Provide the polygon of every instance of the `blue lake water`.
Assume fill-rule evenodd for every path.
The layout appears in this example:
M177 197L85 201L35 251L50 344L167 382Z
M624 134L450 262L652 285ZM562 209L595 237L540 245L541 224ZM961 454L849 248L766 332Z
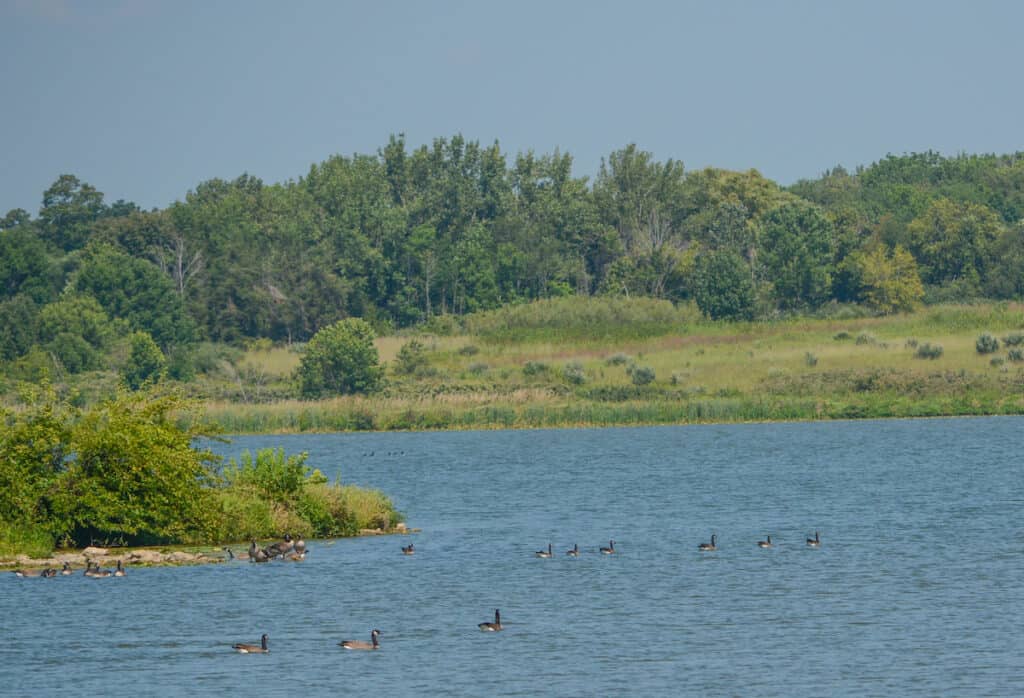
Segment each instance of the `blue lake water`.
M228 455L268 446L309 452L309 465L347 481L389 492L419 535L312 542L304 563L229 564L187 568L131 569L124 579L18 579L12 574L0 575L0 695L53 695L62 689L100 694L157 695L479 695L1024 696L1024 475L1021 452L1024 418L986 418L544 431L318 435L241 437L217 449ZM341 639L368 639L371 628L382 630L379 652L348 652L336 646ZM269 634L270 655L239 655L230 650L232 642L255 642ZM502 611L503 633L480 633L476 623L492 619L495 607ZM716 532L719 550L703 554L696 548ZM819 550L804 544L816 529L822 534ZM755 543L770 534L777 546L763 551ZM554 560L532 556L552 542ZM399 547L413 541L418 554L403 557ZM614 537L617 555L597 554ZM582 551L578 560L563 555L576 542Z

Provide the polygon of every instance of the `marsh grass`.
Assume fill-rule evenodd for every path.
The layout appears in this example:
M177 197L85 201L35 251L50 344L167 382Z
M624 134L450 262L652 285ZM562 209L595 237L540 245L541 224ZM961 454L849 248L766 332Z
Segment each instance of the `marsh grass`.
M462 429L864 417L1023 413L1022 368L1013 358L1001 367L976 352L976 340L982 330L998 337L1024 336L1024 307L1019 304L932 307L911 315L822 319L792 318L772 322L712 323L698 319L691 308L643 300L559 299L473 316L450 327L450 336L421 335L432 371L395 380L380 394L309 402L285 399L263 404L242 404L225 399L208 403L208 415L229 433L385 430ZM636 387L627 366L642 357L642 365L664 379ZM942 354L926 362L915 357L917 347L942 345ZM378 346L399 350L408 336L378 339ZM556 319L567 312L565 327L557 327ZM478 328L482 335L466 334L466 327ZM857 345L860 335L869 335L872 340Z
M22 554L34 558L45 558L51 556L54 546L53 538L43 527L0 522L0 559L10 559Z

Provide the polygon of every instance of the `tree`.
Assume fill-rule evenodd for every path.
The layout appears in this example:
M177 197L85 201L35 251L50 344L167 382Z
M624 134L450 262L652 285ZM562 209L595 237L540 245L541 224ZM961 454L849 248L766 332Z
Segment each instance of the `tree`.
M921 265L923 280L928 284L942 285L958 282L967 284L968 288L975 291L992 261L990 255L995 243L1004 232L1004 227L998 215L987 206L970 203L957 203L945 197L934 201L920 217L914 219L907 227L912 252Z
M795 200L768 211L762 222L760 262L766 271L766 277L772 283L776 300L782 309L816 308L829 299L832 272L834 233L831 223L818 206Z
M856 257L859 270L863 301L883 314L912 310L923 299L924 291L913 256L903 248L897 245L890 254L884 245L879 244L869 251Z
M130 353L127 361L121 370L121 377L126 386L132 390L138 390L147 383L159 381L166 369L167 362L163 354L151 336L145 332L134 332L130 339Z
M39 312L38 342L72 374L101 367L103 360L103 354L119 331L93 297L68 294L57 301L43 307Z
M368 323L359 318L349 318L335 323L318 331L308 344L297 371L301 394L305 397L316 397L335 394L367 393L376 388L382 376L382 369L379 364L377 350L373 342L374 332Z
M42 206L39 217L44 237L58 248L67 251L79 249L85 246L91 231L91 225L105 213L103 194L90 185L81 181L75 176L66 174L60 176L44 194Z
M697 257L694 270L693 295L699 309L711 319L749 320L753 318L756 297L749 268L742 258L733 250L703 252Z

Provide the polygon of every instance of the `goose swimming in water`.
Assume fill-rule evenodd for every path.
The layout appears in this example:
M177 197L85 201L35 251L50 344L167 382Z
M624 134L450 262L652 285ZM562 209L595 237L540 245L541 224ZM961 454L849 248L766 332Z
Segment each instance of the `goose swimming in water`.
M758 541L757 545L761 548L769 548L773 547L773 545L770 534L766 538L766 540Z
M306 552L306 544L303 538L301 536L293 542L293 547L296 552L301 554Z
M539 558L553 558L552 545L553 544L549 543L547 551L543 551L543 550L535 552L535 556Z
M73 571L70 565L67 561L64 561L62 570L61 570L60 574L65 576L72 575Z
M375 650L379 649L379 643L378 636L380 635L380 631L376 629L371 631L371 642L368 642L356 640L345 640L339 643L339 646L351 650Z
M483 631L492 632L501 631L503 628L501 622L499 609L495 609L495 616L493 622L484 622L478 624L479 629Z
M118 577L122 577L126 576L126 571L122 564L122 560L118 558L117 565L117 569L113 572L113 576Z
M609 547L600 547L599 550L600 553L608 555L609 554L613 554L616 552L614 548L614 540L609 540Z
M566 551L566 555L572 556L574 557L578 557L579 553L578 546L579 545L574 543L574 545L573 549Z
M413 555L415 552L414 545L415 544L411 543L407 546L402 546L401 550L403 554L408 555Z
M712 534L710 543L702 543L698 546L700 551L717 551L716 538L715 534Z
M246 654L269 653L268 644L268 635L264 633L261 637L261 641L260 645L256 645L241 643L237 643L231 646L233 649L240 653Z
M17 570L14 570L14 574L18 577L34 577L41 576L41 571L37 569L21 569Z
M284 541L273 544L265 549L268 557L272 558L284 555L294 549L293 540L290 534L286 533L284 537Z
M269 557L266 551L258 547L255 540L251 540L249 555L250 562L262 563L268 561Z
M807 545L811 547L820 547L820 541L819 532L815 530L815 535L813 539L809 538L806 541Z

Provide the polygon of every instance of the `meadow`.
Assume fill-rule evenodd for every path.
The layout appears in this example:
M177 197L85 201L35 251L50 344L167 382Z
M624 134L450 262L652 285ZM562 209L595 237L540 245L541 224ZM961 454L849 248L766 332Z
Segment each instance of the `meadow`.
M1020 304L948 305L927 307L914 313L880 317L862 316L856 309L837 308L827 317L779 318L762 322L736 323L707 322L692 306L645 299L556 299L468 316L462 320L441 317L416 332L377 338L377 347L388 378L382 392L367 396L347 396L312 402L288 398L290 376L299 362L301 347L255 347L238 360L237 387L206 400L207 414L229 433L518 428L963 415L1024 414L1024 307ZM403 358L399 352L412 341L418 349Z

